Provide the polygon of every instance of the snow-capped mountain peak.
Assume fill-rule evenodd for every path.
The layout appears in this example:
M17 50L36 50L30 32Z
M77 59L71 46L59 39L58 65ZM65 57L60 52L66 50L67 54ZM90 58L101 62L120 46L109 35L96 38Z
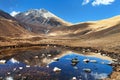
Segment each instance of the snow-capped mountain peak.
M32 9L30 10L29 10L25 12L24 13L25 16L34 15L36 17L40 17L41 16L47 19L47 18L56 17L58 16L56 16L50 12L44 9Z
M39 25L43 24L41 25L50 26L56 27L60 26L69 25L69 23L63 20L52 13L44 9L33 9L23 12L20 13L15 16L16 19L24 23L35 25L39 26Z

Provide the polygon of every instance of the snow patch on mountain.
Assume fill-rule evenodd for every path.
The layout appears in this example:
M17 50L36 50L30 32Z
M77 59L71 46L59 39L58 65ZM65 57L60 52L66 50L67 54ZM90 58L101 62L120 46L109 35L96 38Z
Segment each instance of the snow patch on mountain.
M13 11L9 14L14 17L15 16L21 12Z
M68 22L66 22L52 13L44 9L33 9L23 12L20 13L15 16L16 19L24 23L35 25L42 25L40 24L47 26L51 26L55 27L58 26L56 27L62 26L68 24Z

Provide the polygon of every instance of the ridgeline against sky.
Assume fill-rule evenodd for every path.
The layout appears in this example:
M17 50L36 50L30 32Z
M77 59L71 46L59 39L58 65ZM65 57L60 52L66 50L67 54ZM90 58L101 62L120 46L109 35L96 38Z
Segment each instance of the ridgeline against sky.
M65 20L70 22L75 23L87 21L90 21L103 19L115 16L120 14L120 1L118 0L1 0L0 3L0 9L1 9L9 13L11 13L11 15L14 15L20 12L22 12L26 11L30 9L38 9L43 8L51 12Z

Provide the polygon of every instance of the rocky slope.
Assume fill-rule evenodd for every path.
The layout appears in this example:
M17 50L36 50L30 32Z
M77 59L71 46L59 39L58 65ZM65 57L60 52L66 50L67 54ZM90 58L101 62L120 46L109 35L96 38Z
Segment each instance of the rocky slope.
M26 26L25 28L32 32L38 33L42 33L47 30L47 31L52 28L54 27L67 26L71 25L71 24L63 20L50 12L44 9L39 9L41 10L35 9L31 9L33 10L27 10L29 11L22 12L14 16L17 20L27 25Z

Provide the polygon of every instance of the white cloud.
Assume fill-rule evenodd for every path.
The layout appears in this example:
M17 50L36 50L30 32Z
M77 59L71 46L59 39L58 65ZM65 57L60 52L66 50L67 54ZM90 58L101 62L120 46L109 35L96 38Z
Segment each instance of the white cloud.
M6 77L6 80L14 80L13 77L9 76L11 77Z
M96 73L91 73L92 76L94 76L96 80L99 80L107 78L109 76L105 73L100 73L102 74Z
M91 1L89 0L84 0L82 4L83 5L85 5L89 3Z
M18 63L20 62L15 59L13 57L10 61L14 64L14 63Z
M112 4L115 0L96 0L92 2L93 7L94 6L101 5L108 5Z
M20 12L13 11L9 14L12 16L14 16L20 13Z
M85 5L91 2L93 3L90 3L94 6L105 5L109 5L113 3L114 2L116 1L114 0L83 0L82 6L83 5Z

